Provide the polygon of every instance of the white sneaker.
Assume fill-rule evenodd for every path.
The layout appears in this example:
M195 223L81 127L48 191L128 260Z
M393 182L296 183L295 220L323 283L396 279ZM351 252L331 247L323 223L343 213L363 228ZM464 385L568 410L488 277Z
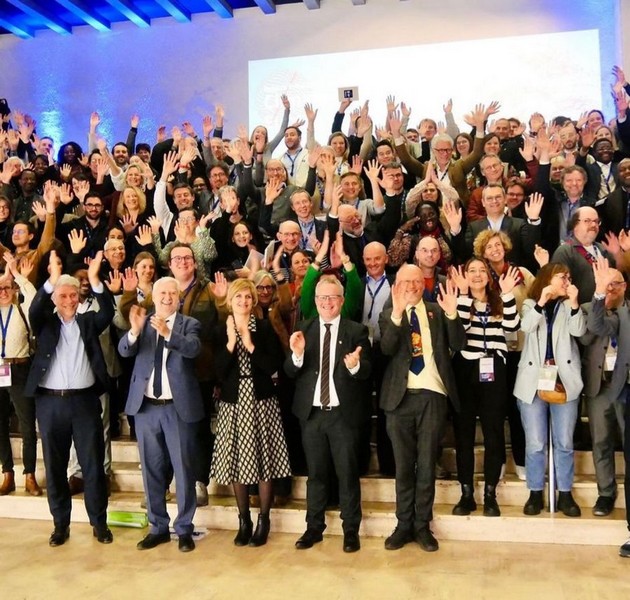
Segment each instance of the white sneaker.
M526 469L524 466L516 465L515 467L515 471L518 478L518 479L522 481L526 481Z
M202 482L197 481L195 486L196 498L196 503L197 507L208 506L208 493L206 485Z

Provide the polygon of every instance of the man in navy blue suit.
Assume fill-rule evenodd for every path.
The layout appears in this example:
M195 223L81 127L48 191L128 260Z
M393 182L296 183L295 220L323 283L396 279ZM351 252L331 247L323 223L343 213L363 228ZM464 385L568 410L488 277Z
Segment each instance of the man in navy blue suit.
M201 324L195 319L178 313L180 291L177 279L165 277L155 282L152 293L155 311L148 319L145 308L132 305L129 317L131 329L119 342L119 351L123 357L136 356L125 413L134 415L151 531L137 546L139 550L145 550L170 541L169 524L170 520L166 507L165 493L170 479L168 464L172 465L176 480L178 512L173 528L179 537L179 551L191 552L195 547L192 535L194 527L192 521L196 509L195 480L193 466L196 430L198 422L203 418L204 410L198 382L194 374L194 360L201 350L200 332Z

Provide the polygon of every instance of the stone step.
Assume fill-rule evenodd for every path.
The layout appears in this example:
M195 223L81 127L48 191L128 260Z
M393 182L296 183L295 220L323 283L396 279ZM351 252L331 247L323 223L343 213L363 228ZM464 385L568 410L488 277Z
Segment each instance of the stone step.
M502 507L502 516L497 518L484 517L480 510L467 517L458 517L451 514L452 505L435 504L432 531L440 541L457 540L617 546L627 538L625 512L618 508L608 517L598 519L585 510L581 518L568 518L561 514L544 512L540 515L533 517L524 516L520 507ZM196 526L212 529L237 530L238 514L233 498L224 496L212 496L208 507L198 509L194 520ZM392 502L370 502L364 501L361 535L384 538L389 535L396 525L395 506ZM34 498L20 492L0 498L0 517L51 520L45 497ZM293 533L297 536L305 530L305 501L297 500L282 508L273 509L271 517L272 525L270 543L274 532ZM127 493L114 493L110 499L109 510L123 510L142 512L139 508L141 494ZM327 511L327 534L340 535L342 531L339 511ZM72 522L88 522L82 496L73 498ZM177 511L175 501L170 501L168 505L169 514L174 517ZM139 539L145 534L146 530L137 534Z
M137 463L123 463L113 462L112 467L113 471L112 490L118 493L143 494L142 473ZM375 476L362 477L361 481L362 501L370 503L395 503L395 479ZM525 482L518 480L515 475L509 474L497 485L497 494L499 505L509 507L523 507L529 495ZM598 496L596 481L593 475L576 475L573 488L573 494L577 503L588 512L595 503ZM458 502L461 492L459 483L453 479L436 481L436 503L452 506ZM293 476L292 498L297 501L306 500L306 476ZM208 490L210 495L220 497L232 497L233 493L231 486L222 486L211 480ZM623 477L617 477L618 495L616 507L625 508L624 486ZM43 461L39 460L36 472L37 479L41 486L45 488L46 480ZM478 502L482 500L484 483L481 476L477 475L475 481L475 495ZM15 480L19 489L23 489L23 481L18 474ZM172 492L177 492L174 480L170 488Z

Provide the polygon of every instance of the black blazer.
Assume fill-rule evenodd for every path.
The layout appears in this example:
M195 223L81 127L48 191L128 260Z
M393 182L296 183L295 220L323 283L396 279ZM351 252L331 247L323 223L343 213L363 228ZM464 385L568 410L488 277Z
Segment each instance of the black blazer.
M333 370L333 380L340 403L340 411L348 426L355 428L361 426L371 416L371 396L367 391L367 381L371 372L371 350L367 327L342 317L340 321ZM296 367L293 362L291 353L285 360L284 369L288 376L296 379L293 413L302 421L308 420L311 412L321 363L320 350L319 316L297 324L296 330L304 333L306 344L302 367ZM345 355L354 351L358 345L362 347L359 370L355 375L351 375L346 367L343 359Z
M381 314L379 321L381 337L381 350L384 355L391 357L385 372L380 397L380 406L386 411L392 411L400 404L407 389L408 376L412 355L412 351L409 321L404 311L401 326L396 326L391 319L392 310L388 309ZM459 401L450 354L450 350L457 351L462 350L466 343L465 331L459 316L452 320L447 318L437 303L424 302L427 311L433 352L438 372L455 409L459 410Z
M255 396L257 400L268 399L276 395L276 391L272 379L272 375L281 369L284 353L279 339L270 321L256 319L256 331L251 332L254 351L251 355L251 365ZM227 329L224 321L215 330L216 353L215 360L216 370L222 389L221 400L230 403L238 403L240 374L236 349L230 353L227 348Z
M55 354L61 329L61 319L53 312L54 305L49 294L42 286L37 293L30 307L29 316L32 331L37 339L37 347L28 377L25 389L25 396L34 396L39 385L50 365L52 358ZM114 308L113 301L106 287L101 294L94 293L100 308L98 312L91 311L83 314L77 314L76 318L88 358L96 379L97 393L101 394L109 389L109 378L99 339L99 335L108 327L114 316Z
M624 190L619 183L614 191L607 196L603 204L597 207L598 212L602 221L602 225L600 228L600 235L598 239L603 239L606 233L612 232L617 236L621 229L625 229L625 224L627 213L628 200L630 199L630 193Z

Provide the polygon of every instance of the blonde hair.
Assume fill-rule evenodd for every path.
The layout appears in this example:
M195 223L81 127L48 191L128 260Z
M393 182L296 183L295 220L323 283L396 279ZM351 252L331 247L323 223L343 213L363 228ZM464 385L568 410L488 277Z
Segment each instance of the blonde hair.
M130 185L126 185L120 195L116 210L116 214L120 219L128 213L127 209L124 203L124 194L127 189L132 189L137 194L138 200L139 210L139 214L145 213L146 207L146 196L144 192L139 188L135 186Z
M256 288L254 282L248 279L239 278L232 282L229 286L226 300L228 308L232 313L231 304L234 296L241 291L248 291L251 293L253 301L252 308L258 304L258 298Z

